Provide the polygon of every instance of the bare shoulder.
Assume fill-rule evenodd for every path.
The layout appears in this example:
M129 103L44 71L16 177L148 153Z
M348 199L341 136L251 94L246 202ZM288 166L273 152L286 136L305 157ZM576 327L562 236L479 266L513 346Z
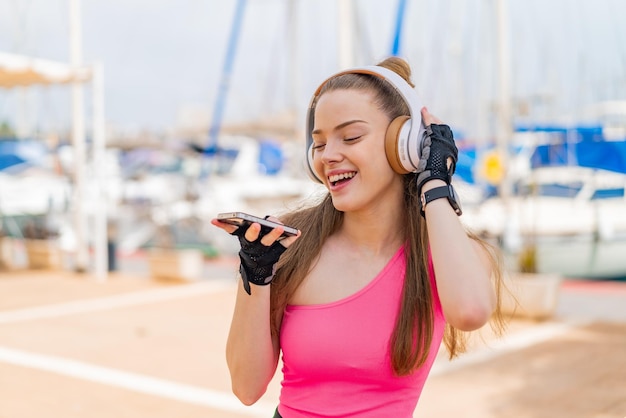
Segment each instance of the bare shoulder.
M389 260L386 254L375 257L360 253L330 240L323 248L318 259L314 263L313 267L297 291L290 303L299 305L331 303L340 300L357 292L369 284L371 280L375 278Z

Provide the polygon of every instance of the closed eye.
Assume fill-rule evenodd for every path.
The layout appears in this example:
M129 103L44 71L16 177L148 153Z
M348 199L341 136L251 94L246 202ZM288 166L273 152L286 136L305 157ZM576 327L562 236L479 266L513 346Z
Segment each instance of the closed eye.
M347 143L354 142L362 138L362 135L358 135L360 136L348 138L344 138L343 141ZM311 148L313 150L319 150L324 148L326 144L324 143L322 143L316 144L314 142Z

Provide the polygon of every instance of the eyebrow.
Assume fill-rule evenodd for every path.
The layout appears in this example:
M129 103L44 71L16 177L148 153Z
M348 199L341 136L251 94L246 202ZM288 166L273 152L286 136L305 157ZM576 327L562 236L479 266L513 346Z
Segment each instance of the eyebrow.
M356 123L367 123L366 121L362 120L350 120L337 125L333 130L333 131L337 131L349 125ZM311 132L311 136L312 135L320 134L322 132L320 129L316 129Z

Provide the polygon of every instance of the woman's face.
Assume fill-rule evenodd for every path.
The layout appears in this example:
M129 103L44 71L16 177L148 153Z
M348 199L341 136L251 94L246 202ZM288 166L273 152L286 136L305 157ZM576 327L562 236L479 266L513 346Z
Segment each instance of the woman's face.
M384 137L391 119L374 104L374 95L370 92L362 90L335 90L323 94L318 100L315 110L315 125L312 132L314 152L313 157L313 165L316 172L330 192L335 209L346 212L364 210L389 202L396 202L398 194L402 194L402 178L392 170L385 156Z

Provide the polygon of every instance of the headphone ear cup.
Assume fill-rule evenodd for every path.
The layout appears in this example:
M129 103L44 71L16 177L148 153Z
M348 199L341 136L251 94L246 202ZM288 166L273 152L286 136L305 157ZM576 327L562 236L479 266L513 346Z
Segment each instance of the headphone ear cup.
M403 163L403 160L406 160L406 147L410 130L411 118L405 115L396 118L391 122L387 129L385 137L385 151L387 160L394 171L399 174L407 174L412 172L412 170L407 169Z

